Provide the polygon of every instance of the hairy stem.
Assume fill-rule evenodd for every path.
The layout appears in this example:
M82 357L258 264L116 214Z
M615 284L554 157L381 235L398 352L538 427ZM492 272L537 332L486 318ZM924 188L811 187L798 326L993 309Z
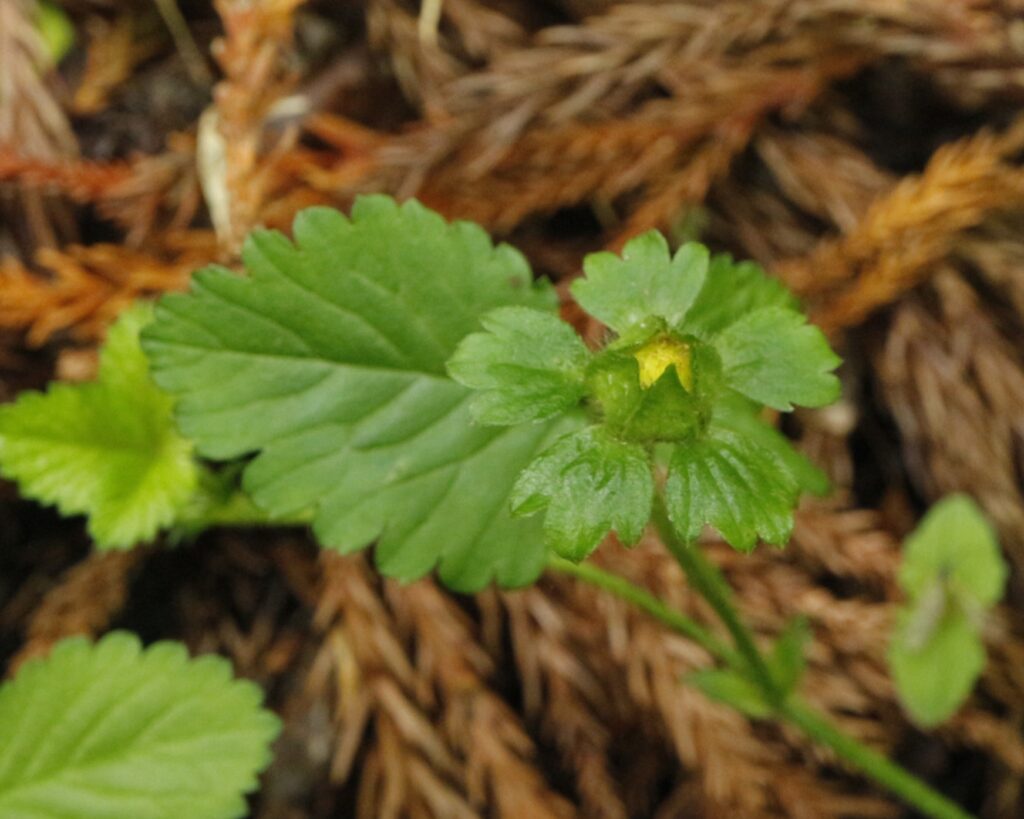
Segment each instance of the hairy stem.
M672 630L696 642L718 660L733 665L741 661L737 653L708 630L690 618L670 607L657 597L623 577L604 570L589 563L574 563L563 558L551 557L548 564L548 568L561 573L571 575L592 585L609 591L657 620Z

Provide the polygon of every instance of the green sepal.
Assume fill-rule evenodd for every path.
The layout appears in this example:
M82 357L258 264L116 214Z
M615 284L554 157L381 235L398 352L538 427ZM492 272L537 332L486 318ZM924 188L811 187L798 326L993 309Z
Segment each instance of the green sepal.
M584 393L584 377L590 354L573 328L552 314L521 307L506 307L489 312L481 320L485 332L471 334L462 341L447 364L449 374L458 382L477 391L470 405L470 411L477 422L494 425L508 425L545 419L560 413L579 403Z
M654 483L647 454L641 446L622 442L611 436L599 426L592 426L561 438L541 454L523 471L512 492L511 503L515 514L531 514L546 508L544 527L546 543L555 553L570 560L580 561L592 552L612 529L624 544L630 545L638 541L650 517L654 490Z

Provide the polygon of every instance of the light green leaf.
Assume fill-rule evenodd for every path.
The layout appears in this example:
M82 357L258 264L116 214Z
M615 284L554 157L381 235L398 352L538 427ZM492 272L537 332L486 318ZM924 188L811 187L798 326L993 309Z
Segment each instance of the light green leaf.
M505 307L489 313L481 320L486 332L472 334L463 339L448 363L448 371L457 382L479 391L470 405L470 410L477 422L495 425L508 425L549 418L578 404L584 393L584 376L590 354L573 328L552 314L521 307Z
M64 515L87 514L90 533L100 548L125 548L153 538L159 529L172 523L196 487L198 468L191 454L191 444L176 432L171 415L172 399L152 384L138 339L140 328L151 319L151 307L140 306L124 313L111 329L101 357L98 381L85 384L53 384L45 394L23 392L14 403L0 408L0 473L18 482L22 495L55 505Z
M270 761L269 745L279 731L278 719L260 707L262 692L252 683L232 680L229 662L211 655L190 661L183 646L168 642L158 643L143 651L134 635L113 633L94 645L78 637L59 643L47 659L26 662L13 681L0 686L0 814L7 819L231 819L248 813L243 795L257 787L256 776Z
M935 579L940 578L956 595L964 595L984 607L994 605L1002 596L1008 572L994 529L974 502L966 495L951 495L934 505L905 543L900 576L901 584L912 600L918 599L927 591Z
M790 472L771 451L758 445L756 441L725 428L711 426L706 436L690 444L677 444L672 456L665 491L666 504L670 518L680 536L686 540L696 540L705 524L713 525L729 544L744 551L752 549L760 538L771 544L782 545L788 541L793 529L793 511L800 489Z
M773 709L765 700L757 686L736 671L729 669L710 669L691 673L686 677L686 681L695 687L711 699L730 706L748 717L759 719L771 716Z
M892 674L900 698L914 719L923 726L931 727L949 718L969 695L985 664L985 650L979 634L987 610L1001 599L1008 572L993 529L970 497L954 494L935 504L905 543L899 579L909 599L900 612L888 655Z
M672 327L681 322L701 289L708 269L708 250L698 243L686 243L672 256L666 240L658 231L650 231L629 241L625 246L621 257L607 252L589 254L584 261L585 277L573 282L572 294L585 310L621 335L652 317L661 317Z
M144 338L159 383L177 397L180 426L206 457L228 459L258 453L244 473L244 484L258 505L277 517L314 509L314 530L323 545L349 553L377 540L376 561L383 574L410 581L437 566L441 577L452 588L473 591L495 578L504 586L531 582L542 569L546 557L538 522L511 517L508 496L518 474L553 438L578 425L576 418L509 428L487 428L473 424L468 407L473 393L446 376L446 363L463 337L480 329L480 317L494 308L513 305L541 307L551 304L549 293L535 290L524 258L508 246L494 247L481 228L464 222L450 224L415 201L399 206L384 196L360 198L350 220L333 210L314 208L299 214L294 225L294 244L277 232L259 231L249 238L243 255L249 278L216 268L196 274L190 294L166 296Z
M919 635L920 623L915 623L914 610L901 611L888 653L889 665L900 699L916 723L927 728L940 724L953 715L969 695L985 664L985 650L974 626L966 614L955 606L947 605L942 609L922 644Z
M769 662L773 677L785 694L792 693L799 684L806 667L805 649L811 638L810 626L806 618L801 615L792 619L780 635L775 644Z
M733 389L752 399L782 411L791 411L794 403L810 407L825 405L834 401L840 396L840 383L832 371L842 362L831 349L825 337L817 327L809 324L801 313L786 308L768 307L753 311L729 326L715 338L714 344L722 360L726 381Z
M705 282L695 302L687 313L682 329L686 332L705 339L713 337L753 311L767 307L798 309L797 301L781 282L768 276L760 266L753 262L747 261L736 263L728 254L717 254L711 258Z
M652 473L644 449L639 445L623 443L610 436L601 427L591 427L561 438L529 465L516 484L512 498L513 510L520 514L528 514L547 508L544 527L547 542L557 554L575 561L581 560L593 551L610 531L614 530L623 543L629 545L638 541L650 517L654 489Z

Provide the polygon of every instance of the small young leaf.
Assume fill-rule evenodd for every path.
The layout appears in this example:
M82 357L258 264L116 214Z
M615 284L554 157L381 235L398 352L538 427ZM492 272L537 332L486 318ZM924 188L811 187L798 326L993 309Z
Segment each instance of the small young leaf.
M769 663L775 680L786 694L792 693L798 685L803 675L806 665L805 650L811 636L808 622L805 617L799 616L791 620L776 641Z
M751 261L735 262L728 254L717 254L711 258L705 283L697 299L686 315L683 330L701 338L713 337L752 312L761 308L774 307L798 310L797 301L781 282L768 276L760 266Z
M279 731L278 719L260 707L262 692L253 683L232 680L229 662L213 655L190 660L181 644L160 642L143 651L133 634L113 633L94 645L78 637L59 643L47 659L30 661L0 691L0 815L14 819L59 819L63 817L117 819L232 819L247 814L243 795L257 787L257 774L270 760L269 745Z
M314 532L324 546L350 553L376 541L376 562L383 574L405 580L419 578L436 566L444 583L457 590L476 590L493 579L509 587L536 579L547 559L538 521L512 518L508 496L518 473L552 440L580 423L570 417L507 429L474 425L468 409L473 393L447 376L446 363L463 337L480 329L481 316L499 306L553 307L549 292L534 288L525 259L509 246L494 246L481 228L461 221L451 224L413 200L400 206L384 196L357 200L350 219L325 207L306 210L294 220L294 244L276 231L252 233L243 254L249 278L216 268L195 274L190 293L164 297L143 339L159 384L178 397L179 424L206 457L229 459L257 453L244 472L244 485L258 505L277 517L314 510Z
M642 447L617 441L599 427L591 427L559 439L527 467L516 484L512 496L513 510L520 514L529 514L547 508L543 529L549 546L561 556L578 562L591 553L611 530L615 530L621 541L628 545L638 541L650 516L654 487L650 464Z
M934 505L905 543L900 576L901 585L913 601L925 593L936 578L941 578L956 594L965 594L984 607L992 606L1001 598L1007 577L1007 570L994 529L971 499L964 495L951 495Z
M710 669L691 673L686 677L686 681L695 687L711 699L730 706L748 717L759 719L771 716L773 709L764 699L759 689L743 676L731 669Z
M152 307L142 305L125 312L111 329L101 357L98 381L85 384L53 384L45 394L25 392L12 404L0 408L0 473L17 481L23 495L57 506L64 515L87 514L89 532L99 548L125 548L153 538L159 529L172 523L196 486L198 471L190 443L176 432L171 415L172 400L150 381L147 362L138 342L139 331L152 317Z
M481 321L486 332L472 334L463 339L448 363L448 371L457 382L479 391L470 405L470 411L477 422L495 425L507 425L545 419L565 411L579 402L584 393L584 373L590 354L572 327L550 313L519 307L506 307L489 312Z
M572 294L585 310L621 335L650 317L661 317L672 327L681 322L700 291L707 273L709 256L707 249L698 243L685 243L672 257L666 239L656 231L651 231L628 241L621 256L605 252L588 255L583 263L586 277L573 282Z
M912 629L913 610L905 610L900 613L888 654L889 666L901 700L916 723L925 728L934 727L951 717L970 694L985 664L985 650L974 626L964 612L953 606L947 606L930 630L922 646Z
M840 383L832 371L841 363L820 330L807 322L802 314L794 310L776 307L756 309L732 324L717 336L714 343L723 363L726 382L735 390L752 399L782 411L791 411L794 403L810 407L821 406L835 401L840 396Z
M793 527L793 511L800 489L788 468L769 450L758 445L756 441L725 428L712 426L706 436L690 444L677 444L671 459L665 493L668 514L678 533L686 540L696 540L705 524L713 525L729 544L746 552L754 547L759 537L769 543L781 545L788 541Z
M1001 598L1008 573L993 529L971 498L955 494L935 504L905 543L900 581L909 600L900 613L887 658L900 698L916 722L925 727L937 725L952 715L970 693L985 663L985 650L979 634L985 612Z

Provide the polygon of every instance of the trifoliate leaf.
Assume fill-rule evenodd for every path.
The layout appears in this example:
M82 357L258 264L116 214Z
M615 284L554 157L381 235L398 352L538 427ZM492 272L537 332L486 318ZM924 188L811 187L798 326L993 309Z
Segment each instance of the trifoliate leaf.
M768 307L755 310L731 324L715 338L714 345L722 360L726 383L741 394L779 410L791 411L794 403L810 407L821 406L835 401L840 396L840 383L832 372L841 361L831 349L823 333L816 327L809 324L801 313L786 308Z
M797 309L796 300L781 282L768 276L760 266L750 261L736 262L727 254L717 254L711 258L705 282L696 300L686 315L683 327L685 331L701 338L707 338L716 335L751 312L766 307Z
M993 529L970 498L955 494L934 505L905 544L899 580L909 600L900 612L888 656L897 692L913 719L926 728L943 722L957 710L970 693L985 664L985 649L979 635L987 609L1002 597L1008 571Z
M213 655L190 660L183 646L169 642L158 643L143 651L136 637L123 632L111 634L95 645L77 637L58 644L47 659L30 661L21 668L14 680L0 687L0 815L14 819L227 819L247 815L244 794L257 787L256 776L270 761L269 745L279 731L278 719L260 707L262 693L253 683L232 680L229 662Z
M125 548L153 538L159 529L172 523L196 486L198 469L191 453L191 444L176 432L171 415L172 399L153 385L138 339L140 328L151 319L152 308L142 305L124 313L111 329L101 357L98 381L84 384L53 384L45 394L23 392L13 404L0 408L0 473L18 482L23 495L56 506L64 515L87 514L89 532L100 548Z
M521 307L507 307L491 311L481 320L486 332L471 334L462 341L448 363L448 371L457 382L479 391L469 406L477 422L496 425L509 425L548 418L575 406L584 395L585 368L591 356L573 328L552 314Z
M688 674L685 680L713 700L728 705L746 716L756 719L769 717L774 709L764 698L759 688L735 670L729 669L708 669Z
M667 241L658 231L651 231L628 241L621 256L606 252L588 255L584 261L586 277L573 282L572 294L585 310L621 335L652 317L661 317L670 326L679 325L700 291L707 273L709 256L706 247L696 243L683 244L672 257Z
M705 436L690 444L677 444L671 459L665 490L666 505L672 522L680 536L686 540L696 540L705 524L715 527L726 541L738 549L751 550L760 538L771 544L783 545L788 541L793 529L793 511L800 489L789 470L772 453L752 440L729 429L712 425Z
M795 449L790 441L773 426L765 422L760 416L760 406L736 394L727 394L720 397L714 408L713 426L727 429L748 440L770 453L779 465L787 470L801 491L824 497L829 492L830 484L827 476L801 453Z
M294 225L294 244L277 232L263 231L252 234L243 253L248 279L215 267L195 275L190 294L166 296L144 338L159 384L180 398L177 418L203 455L224 459L259 453L244 473L244 485L259 506L278 516L314 509L314 530L323 545L349 553L377 540L376 561L384 575L413 580L438 566L441 577L452 588L472 591L495 577L503 585L522 585L537 577L546 557L538 522L512 518L507 498L518 473L551 439L579 423L573 419L507 428L488 428L473 424L468 407L473 393L446 376L445 364L463 337L480 329L480 317L497 306L550 306L549 294L533 288L526 260L509 246L494 247L481 228L461 221L450 225L415 201L399 206L384 196L359 199L350 220L330 209L314 208L299 214Z
M900 577L900 583L912 601L919 598L940 578L956 595L965 595L984 608L993 605L1002 597L1007 575L1007 566L1002 556L994 529L974 502L966 495L952 495L935 504L905 542Z
M932 624L915 623L915 611L906 609L900 613L888 654L889 667L900 699L916 723L927 728L940 724L953 715L970 694L985 664L985 650L975 627L965 613L952 605L944 605ZM929 629L922 643L920 629L925 626Z
M520 514L528 514L546 508L544 527L547 542L557 554L578 562L595 549L609 532L614 530L622 542L628 545L638 541L650 516L654 489L652 473L645 451L640 445L619 442L599 427L591 427L559 439L528 466L516 484L512 497L513 509Z

